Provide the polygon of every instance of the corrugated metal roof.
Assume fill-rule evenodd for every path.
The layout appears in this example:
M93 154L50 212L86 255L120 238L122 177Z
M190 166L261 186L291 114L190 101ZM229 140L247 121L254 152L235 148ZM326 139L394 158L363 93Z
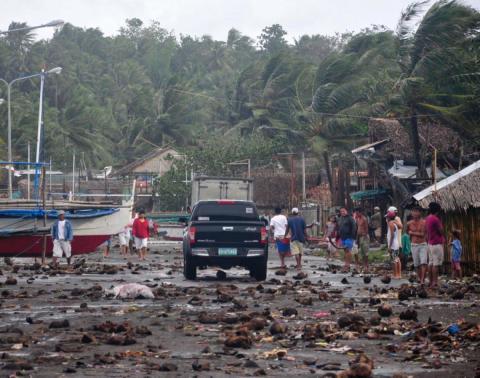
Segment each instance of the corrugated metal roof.
M385 139L371 143L363 145L351 151L354 154L370 149L390 141L389 137L388 139Z
M417 167L410 165L405 165L403 160L396 160L393 165L388 171L389 174L400 179L415 179L416 177ZM446 176L442 171L437 168L436 170L437 178L442 179L446 177ZM432 168L427 166L426 170L429 177L432 177Z
M480 208L480 160L451 176L437 183L414 195L413 199L417 201L419 205L425 208L432 202L437 202L446 211L462 211L466 212L470 208Z
M427 188L418 193L413 196L415 200L419 201L432 194L437 191L437 192L445 188L454 183L458 180L469 175L473 172L480 168L480 159L478 161L470 165L462 170ZM480 188L474 188L477 192Z

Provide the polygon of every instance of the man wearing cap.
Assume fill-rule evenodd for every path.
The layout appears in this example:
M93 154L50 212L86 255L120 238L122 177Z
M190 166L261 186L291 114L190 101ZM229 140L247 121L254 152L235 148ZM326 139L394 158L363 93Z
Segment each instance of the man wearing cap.
M65 219L65 212L61 209L58 213L58 220L54 222L51 228L51 234L53 242L53 265L58 265L58 259L62 257L64 253L67 259L67 263L70 267L71 259L71 242L73 239L73 229L70 221Z
M402 246L402 239L401 241L403 225L401 218L398 215L398 209L394 206L390 206L387 211L387 213L384 218L387 218L387 226L389 222L388 217L388 213L394 213L395 215L394 221L399 231L397 234L399 247L401 248Z
M296 268L301 271L301 260L304 248L304 244L308 238L306 231L306 224L304 219L299 214L299 209L295 207L292 209L292 213L288 220L287 227L285 233L284 238L287 238L288 234L291 233L291 241L290 246L291 254L295 256L296 262L297 263Z

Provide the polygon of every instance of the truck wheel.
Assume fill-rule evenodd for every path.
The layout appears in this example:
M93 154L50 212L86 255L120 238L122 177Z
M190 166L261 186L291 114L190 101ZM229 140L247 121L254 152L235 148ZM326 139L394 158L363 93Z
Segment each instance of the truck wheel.
M189 280L195 280L196 278L196 274L197 268L195 264L192 260L191 256L185 255L184 260L184 277Z
M252 274L253 272L253 277L258 281L262 281L266 280L267 276L267 259L265 258L261 258L260 260L251 271Z

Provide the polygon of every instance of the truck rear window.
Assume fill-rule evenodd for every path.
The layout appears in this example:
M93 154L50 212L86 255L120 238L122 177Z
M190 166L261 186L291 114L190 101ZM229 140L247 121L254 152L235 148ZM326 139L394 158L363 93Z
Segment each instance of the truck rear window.
M259 218L256 209L253 205L241 203L221 204L215 203L197 204L192 217L192 220L197 221L212 221L233 220L246 221L259 220Z

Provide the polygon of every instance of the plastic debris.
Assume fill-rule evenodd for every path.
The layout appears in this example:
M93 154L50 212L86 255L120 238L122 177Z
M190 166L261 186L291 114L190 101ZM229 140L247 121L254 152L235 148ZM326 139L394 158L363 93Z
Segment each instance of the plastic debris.
M113 293L115 298L128 299L153 299L154 295L151 289L145 285L134 283L128 283L130 284L125 284L117 286L113 288Z

